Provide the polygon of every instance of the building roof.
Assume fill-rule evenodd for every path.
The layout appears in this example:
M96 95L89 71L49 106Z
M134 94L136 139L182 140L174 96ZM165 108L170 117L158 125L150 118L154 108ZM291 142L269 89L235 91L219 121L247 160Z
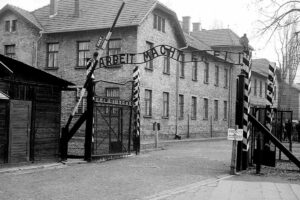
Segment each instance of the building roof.
M275 63L273 63L268 60L264 58L260 58L262 59L252 59L252 71L257 73L263 76L267 77L269 73L269 64L272 64L270 65L275 66Z
M184 35L186 40L187 46L189 46L198 50L212 50L210 46L198 39L197 39L191 35L185 32L184 31Z
M9 98L7 95L0 91L0 100L8 100Z
M74 85L74 84L70 82L55 76L39 69L30 66L26 64L16 60L12 59L1 54L0 55L0 77L7 76L14 76L18 77L19 76L26 77L31 80L34 81L51 84L52 85L56 85L65 87L69 85Z
M56 15L50 17L50 5L45 6L32 12L29 12L15 6L7 5L0 11L0 13L8 9L10 9L22 16L44 32L45 33L50 33L67 32L89 30L106 29L110 28L123 1L124 0L79 0L79 17L74 17L75 9L75 5L74 0L59 0L57 8L58 10ZM176 13L163 4L156 0L127 0L120 16L117 22L116 27L138 26L142 23L149 13L155 9L159 9L167 13L172 18L172 23L176 29L175 33L179 36L183 43L185 44L183 32L180 26Z
M4 11L10 10L16 14L17 15L22 17L26 21L30 23L39 29L42 30L42 27L33 14L25 10L15 6L8 4L7 5L3 7L0 11L0 15L1 15L6 12Z
M240 43L240 37L230 29L215 29L213 30L204 30L193 32L192 31L191 35L203 41L212 47L230 46L235 47L243 47Z

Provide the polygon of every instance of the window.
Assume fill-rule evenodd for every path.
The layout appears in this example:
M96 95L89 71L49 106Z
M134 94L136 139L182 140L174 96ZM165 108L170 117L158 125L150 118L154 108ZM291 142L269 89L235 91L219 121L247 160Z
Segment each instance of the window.
M84 96L81 101L78 107L77 113L75 114L82 114L86 111L87 107L87 101L86 96ZM76 101L77 102L79 101L81 90L83 88L77 88Z
M152 114L152 91L150 90L145 90L145 116L151 116Z
M10 32L10 21L5 21L5 32Z
M179 95L179 119L183 119L184 117L184 95Z
M120 98L120 93L119 88L106 88L106 97L115 98Z
M219 66L216 65L215 68L215 86L219 86Z
M170 57L164 57L164 69L163 73L166 74L170 74Z
M113 39L109 40L109 41L107 45L107 56L119 54L121 51L121 39Z
M227 111L228 113L227 109L228 111L227 105L227 101L224 101L224 114L223 119L226 120L227 120Z
M191 60L193 61L192 66L192 79L193 81L197 81L197 69L198 67L197 66L198 64L196 59L194 58Z
M78 58L77 63L78 63L77 66L80 67L86 67L87 61L87 59L89 55L89 42L85 41L87 42L78 42L78 55L77 60Z
M206 98L204 98L204 106L203 104L204 112L204 119L207 120L208 118L208 99Z
M197 116L196 117L197 113L197 98L196 97L192 97L191 108L191 119L195 120Z
M48 46L48 53L47 51L48 56L47 59L48 57L48 62L47 67L50 68L57 68L58 66L58 54L59 44L57 43L49 43Z
M182 61L180 65L180 69L179 74L180 72L180 78L184 78L185 70L185 62L184 64L185 60L185 56L186 55L182 54L182 60L180 61Z
M265 98L267 98L267 90L268 86L266 82L265 84Z
M209 63L207 62L205 62L204 73L204 83L207 84L209 83Z
M229 73L228 75L228 70L226 67L224 70L224 88L228 88L228 77Z
M255 79L254 82L254 96L257 96L257 79Z
M146 62L146 69L154 70L153 69L153 60L149 60L151 61ZM147 41L146 43L147 49L145 50L148 50L154 47L154 44L150 42Z
M165 92L163 92L163 116L164 118L168 118L169 116L169 93Z
M5 20L5 32L15 32L17 29L17 20L13 20L11 21L7 20L6 22Z
M154 15L154 21L153 28L159 30L157 31L161 31L165 33L165 18L159 16L155 14Z
M214 120L217 121L218 119L218 100L214 100Z
M15 45L5 45L5 54L6 56L14 59L16 55L15 54Z
M260 79L260 87L259 96L262 97L262 81Z
M14 32L17 30L17 20L12 20L12 24L11 31Z

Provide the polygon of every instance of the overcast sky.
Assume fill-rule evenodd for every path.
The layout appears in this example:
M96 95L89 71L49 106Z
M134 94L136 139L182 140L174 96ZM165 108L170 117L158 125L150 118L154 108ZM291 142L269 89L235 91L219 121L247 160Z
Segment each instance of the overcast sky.
M257 36L257 27L258 29L257 21L260 17L257 12L257 8L253 3L254 0L181 0L159 0L177 13L179 20L181 20L183 16L191 16L191 22L201 22L202 28L206 29L219 28L230 28L240 36L241 36L246 32L251 44L255 49L254 57L259 58L266 58L271 61L276 61L276 55L274 51L274 44L271 40L266 46L267 39ZM50 0L0 0L0 9L8 3L22 8L31 11L43 6L49 4Z

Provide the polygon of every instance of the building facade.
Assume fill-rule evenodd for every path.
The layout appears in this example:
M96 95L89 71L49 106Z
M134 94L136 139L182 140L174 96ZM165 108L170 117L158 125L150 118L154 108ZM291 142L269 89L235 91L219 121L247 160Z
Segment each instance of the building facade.
M103 55L107 56L122 53L139 53L161 44L168 45L184 51L184 62L178 62L167 57L159 57L149 62L139 65L140 75L141 132L141 141L153 140L153 122L161 123L160 139L173 139L175 134L185 137L211 137L225 135L228 127L235 127L236 78L240 71L238 66L203 51L208 50L242 52L242 46L239 42L239 37L230 30L216 30L209 32L197 30L189 31L189 21L185 17L182 29L175 13L164 5L156 1L142 1L128 0ZM12 57L74 83L80 88L84 82L86 74L86 61L94 51L99 35L105 36L111 24L122 1L118 0L109 1L71 0L51 1L49 5L31 12L9 5L5 6L0 12L0 26L5 27L0 34L0 53ZM120 65L107 68L98 68L95 72L96 80L100 80L96 87L96 95L131 100L131 85L118 86L107 82L124 82L132 80L132 76L134 65ZM63 93L62 114L62 124L64 125L68 116L78 99L78 93L74 91ZM82 113L85 105L83 101L78 114ZM195 56L193 51L203 50L201 54ZM232 54L231 60L237 60L236 54ZM135 62L142 62L142 57L137 57ZM230 31L230 38L220 37L225 36Z

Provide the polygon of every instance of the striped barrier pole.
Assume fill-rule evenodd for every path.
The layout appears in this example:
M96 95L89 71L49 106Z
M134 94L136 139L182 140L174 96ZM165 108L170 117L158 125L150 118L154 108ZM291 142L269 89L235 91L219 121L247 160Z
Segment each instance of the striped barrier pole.
M243 157L242 165L242 169L244 170L248 168L249 147L249 142L250 130L251 130L250 126L250 122L248 119L248 114L250 114L250 103L251 83L251 77L252 73L251 66L251 55L250 51L245 51L243 57L243 66L245 74L244 85L244 90L243 95L244 93L243 104L243 137L242 146L243 154L242 159Z
M273 105L274 95L275 77L275 68L271 65L269 64L268 76L267 85L267 98L268 104L266 107L266 126L271 133L272 129L272 127L273 113L274 115L272 107Z
M133 92L133 108L135 112L134 123L134 138L133 136L134 143L133 141L135 152L136 150L136 154L138 154L140 150L140 77L139 68L140 67L136 66L133 71L133 85L134 83Z

